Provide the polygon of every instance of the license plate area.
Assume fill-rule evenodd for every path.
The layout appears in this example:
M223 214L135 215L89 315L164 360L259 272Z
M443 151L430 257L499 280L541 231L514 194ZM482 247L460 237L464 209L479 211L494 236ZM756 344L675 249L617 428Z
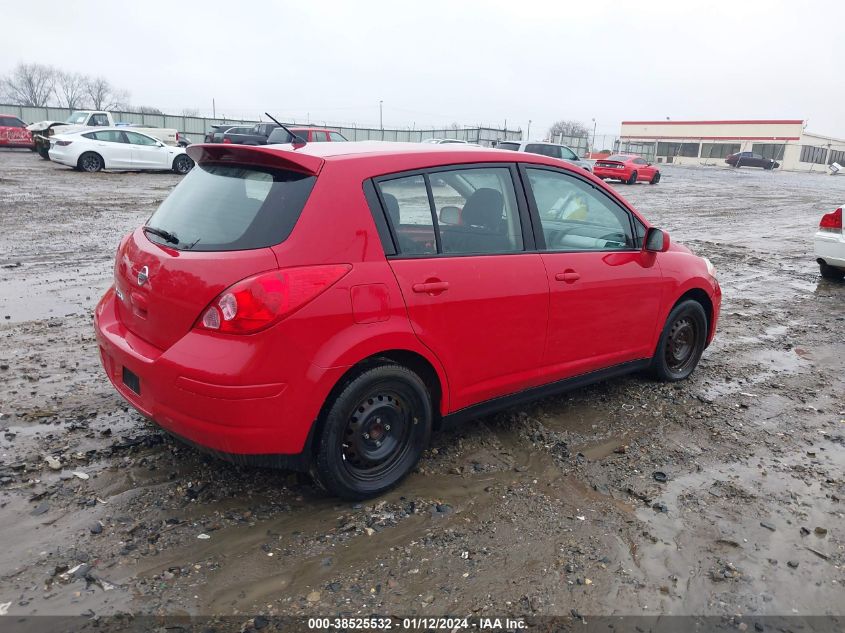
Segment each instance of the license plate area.
M140 381L139 377L124 366L122 369L122 381L125 386L138 395L140 395Z

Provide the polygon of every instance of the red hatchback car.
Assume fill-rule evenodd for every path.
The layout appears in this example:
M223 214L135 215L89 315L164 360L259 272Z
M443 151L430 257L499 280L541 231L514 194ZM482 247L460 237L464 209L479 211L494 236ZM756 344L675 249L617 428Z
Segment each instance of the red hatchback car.
M31 132L26 129L26 124L16 116L5 114L0 114L0 147L34 149L34 141Z
M349 142L282 146L191 145L187 151L197 164L147 221L119 242L112 285L96 308L95 328L106 376L132 405L175 436L232 460L307 470L331 493L350 499L373 497L394 485L415 466L434 429L445 419L472 418L537 397L648 367L663 381L687 378L715 333L722 294L710 262L673 243L607 186L583 170L540 155L448 145Z
M593 173L599 178L620 180L630 185L643 181L652 184L658 183L661 177L660 171L649 162L637 155L626 155L619 154L600 159L595 162Z

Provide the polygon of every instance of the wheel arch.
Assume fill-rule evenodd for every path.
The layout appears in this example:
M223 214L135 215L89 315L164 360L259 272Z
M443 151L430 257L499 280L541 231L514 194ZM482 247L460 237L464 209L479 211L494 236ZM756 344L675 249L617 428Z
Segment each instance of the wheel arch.
M448 394L447 385L443 384L444 379L432 361L419 352L406 349L397 348L380 351L363 358L347 369L333 385L320 408L319 414L313 425L306 443L306 448L311 458L315 456L325 419L325 415L334 400L349 382L368 369L390 362L406 367L418 375L430 392L432 400L433 428L438 429L441 423L444 404L444 394Z
M714 305L708 293L703 288L695 287L684 292L672 305L669 310L669 314L682 302L691 299L701 304L704 310L707 321L708 340L711 339L709 335L711 331L714 317Z

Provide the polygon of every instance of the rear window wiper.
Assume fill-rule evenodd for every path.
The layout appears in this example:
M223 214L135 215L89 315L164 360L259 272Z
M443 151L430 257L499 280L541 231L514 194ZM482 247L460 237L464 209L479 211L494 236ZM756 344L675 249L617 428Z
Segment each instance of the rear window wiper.
M166 242L174 244L179 244L180 241L176 235L163 229L146 225L143 227L143 231L146 232L151 233L165 240Z

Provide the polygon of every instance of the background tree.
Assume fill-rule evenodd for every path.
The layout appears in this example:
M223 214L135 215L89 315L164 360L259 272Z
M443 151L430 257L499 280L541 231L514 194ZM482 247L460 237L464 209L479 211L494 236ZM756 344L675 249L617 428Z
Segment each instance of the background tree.
M56 70L49 66L35 63L31 64L19 63L9 76L0 79L0 97L9 103L22 106L45 107L49 104L53 96L56 79Z
M146 114L161 115L165 114L159 109L151 106L145 106L142 105L138 106L127 106L128 111L141 114Z
M589 136L589 129L584 123L574 120L559 120L552 125L547 133L550 139L554 139L561 135L565 137L580 137L584 138Z
M128 105L128 92L115 88L107 79L100 77L89 79L86 85L86 95L94 110L111 110L120 108Z
M59 105L72 110L84 108L87 90L88 78L80 73L59 71L56 73L55 94Z

